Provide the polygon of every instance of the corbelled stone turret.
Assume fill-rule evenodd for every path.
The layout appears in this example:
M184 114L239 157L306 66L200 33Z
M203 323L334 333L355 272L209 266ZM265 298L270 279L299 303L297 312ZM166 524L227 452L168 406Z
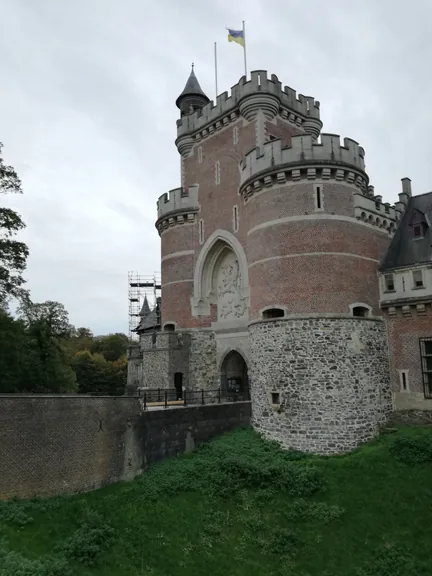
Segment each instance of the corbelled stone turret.
M210 100L202 90L194 72L194 67L192 63L192 67L190 75L184 89L177 99L176 101L176 105L180 110L182 116L192 113L196 110L204 107Z

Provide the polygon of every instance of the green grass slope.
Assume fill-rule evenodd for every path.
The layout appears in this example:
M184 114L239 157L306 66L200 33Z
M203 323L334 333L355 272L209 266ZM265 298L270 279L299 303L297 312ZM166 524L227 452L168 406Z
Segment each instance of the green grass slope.
M275 444L263 441L251 429L235 431L206 445L196 453L157 464L133 483L115 485L86 495L31 501L0 503L0 576L263 576L429 576L432 572L432 429L402 429L344 457L320 458L281 451Z

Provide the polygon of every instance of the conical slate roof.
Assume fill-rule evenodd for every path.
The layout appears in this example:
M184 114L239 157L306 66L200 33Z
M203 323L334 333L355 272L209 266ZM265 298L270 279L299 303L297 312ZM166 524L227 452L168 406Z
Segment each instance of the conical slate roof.
M206 94L202 90L194 72L193 64L192 66L191 73L182 92L178 97L176 101L176 107L180 108L181 101L186 97L195 96L202 97L206 102L210 101Z
M140 317L144 317L148 315L150 312L150 308L148 303L147 296L145 295L143 304L141 310L139 314Z

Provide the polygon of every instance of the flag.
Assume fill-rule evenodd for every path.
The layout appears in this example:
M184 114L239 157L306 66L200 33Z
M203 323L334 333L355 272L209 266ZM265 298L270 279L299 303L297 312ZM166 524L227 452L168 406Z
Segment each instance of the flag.
M235 42L239 44L244 47L245 47L245 43L244 30L234 30L228 29L228 41L231 42Z

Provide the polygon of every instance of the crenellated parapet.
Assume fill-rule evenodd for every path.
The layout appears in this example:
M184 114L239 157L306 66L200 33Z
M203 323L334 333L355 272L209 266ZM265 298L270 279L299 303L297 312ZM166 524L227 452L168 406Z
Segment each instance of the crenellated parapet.
M157 203L158 218L156 222L156 227L160 233L164 230L170 227L178 224L193 223L195 220L195 215L199 210L198 196L199 186L196 184L185 189L182 187L174 189L160 196Z
M287 120L298 126L303 126L306 132L318 136L322 124L320 119L319 102L312 97L305 96L301 94L297 96L296 91L287 86L283 87L277 76L273 74L269 79L266 71L252 71L250 81L245 75L240 79L239 83L232 87L230 96L226 91L217 97L215 105L212 100L201 109L183 117L177 121L177 143L183 143L188 136L194 135L195 139L200 139L220 129L238 118L239 114L249 121L253 120L260 110L268 120L279 114Z
M370 186L366 195L360 191L354 195L354 215L357 219L384 230L391 236L394 234L397 224L397 215L395 207L383 202L381 196L370 195L374 188Z
M246 155L241 163L241 177L240 188L245 197L253 194L254 189L271 186L275 183L283 184L287 181L298 181L302 179L313 180L318 178L325 180L332 179L349 182L353 184L363 191L367 191L368 177L365 172L364 150L356 141L344 137L344 145L340 144L340 136L332 134L321 134L320 141L316 141L312 135L301 135L292 137L291 145L283 148L281 140L276 140L266 143L261 147L254 149Z

